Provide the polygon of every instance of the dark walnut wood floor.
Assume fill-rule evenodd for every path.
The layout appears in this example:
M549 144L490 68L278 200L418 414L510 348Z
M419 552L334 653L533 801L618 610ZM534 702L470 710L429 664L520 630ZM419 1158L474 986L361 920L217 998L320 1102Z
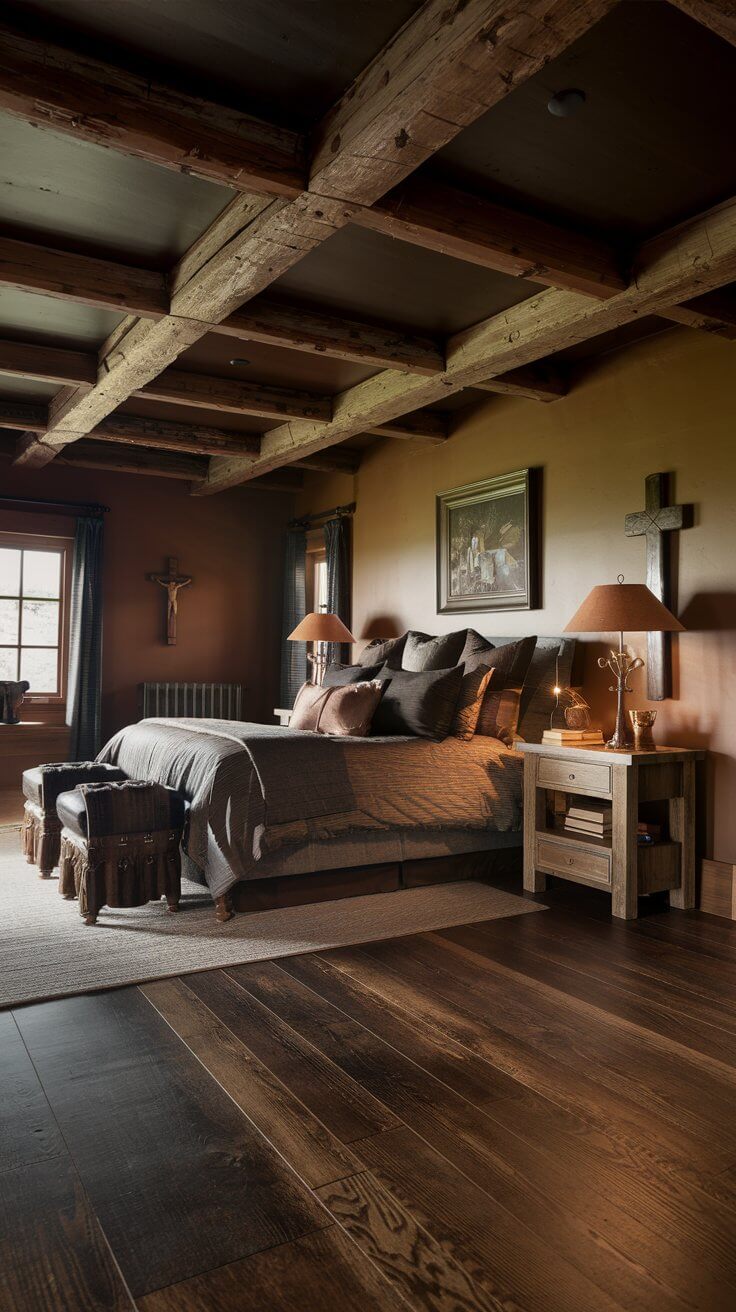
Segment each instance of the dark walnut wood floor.
M338 1308L343 1312L475 1312L733 1312L736 1297L736 926L694 913L658 911L630 925L611 922L605 901L581 889L559 888L549 895L550 911L356 948L201 974L25 1008L0 1016L0 1306L4 1312L222 1312Z

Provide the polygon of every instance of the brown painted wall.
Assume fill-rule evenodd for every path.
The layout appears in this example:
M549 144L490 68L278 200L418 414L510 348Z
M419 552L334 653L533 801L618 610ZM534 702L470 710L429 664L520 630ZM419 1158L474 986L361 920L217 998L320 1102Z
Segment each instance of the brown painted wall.
M238 490L208 498L192 498L185 483L167 479L50 467L41 471L16 470L4 462L0 467L0 491L5 494L104 502L111 508L105 519L103 725L106 736L137 717L137 685L144 681L220 681L245 683L245 718L273 722L271 710L277 704L283 532L292 507L291 497L269 492ZM169 648L164 641L165 593L146 578L146 573L165 569L167 555L179 556L180 569L193 576L194 584L180 594L178 645ZM0 529L31 532L73 533L73 519L0 510Z
M577 380L569 396L551 405L495 397L474 412L444 446L427 448L404 442L385 442L368 452L356 478L332 477L313 484L300 500L299 511L357 499L354 529L354 633L380 628L382 616L397 626L444 632L468 623L489 634L559 633L591 587L624 573L628 581L643 581L645 573L644 539L627 539L622 531L625 513L643 507L645 474L672 471L676 500L695 504L695 526L679 535L679 614L689 630L674 643L674 698L660 705L656 733L659 742L707 747L709 754L705 855L736 862L736 459L734 384L736 344L680 329L601 359ZM435 600L435 494L441 490L527 465L543 467L543 591L540 611L438 617ZM590 641L585 650L585 688L605 726L611 722L612 699L595 659L604 646ZM639 678L630 704L645 706L645 680ZM645 641L631 634L631 642L645 656Z

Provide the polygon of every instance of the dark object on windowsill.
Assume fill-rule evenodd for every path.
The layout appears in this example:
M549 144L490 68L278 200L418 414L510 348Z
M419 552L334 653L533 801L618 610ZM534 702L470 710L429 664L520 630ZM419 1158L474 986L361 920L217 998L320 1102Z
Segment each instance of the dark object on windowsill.
M19 709L30 686L29 682L24 680L19 682L7 681L0 681L0 722L7 724L16 724L20 722Z

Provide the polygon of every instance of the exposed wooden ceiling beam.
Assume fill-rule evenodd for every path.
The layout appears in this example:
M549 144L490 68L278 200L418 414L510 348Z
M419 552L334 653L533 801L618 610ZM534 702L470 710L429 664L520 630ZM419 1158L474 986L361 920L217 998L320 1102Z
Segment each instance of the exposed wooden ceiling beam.
M260 436L256 434L232 432L207 425L194 425L125 414L119 411L105 419L91 431L90 436L99 441L108 441L163 450L201 454L230 454L251 455L260 451Z
M698 22L710 29L713 33L732 44L736 45L736 5L733 0L670 0L673 4Z
M599 19L611 6L611 0L530 0L522 5L503 0L427 0L368 66L323 120L313 137L315 144L310 173L311 190L370 206L440 148L558 54Z
M568 388L567 379L557 370L550 366L536 365L511 370L497 377L475 384L476 389L545 402L551 402L559 399L567 394Z
M636 319L718 288L736 279L736 198L645 243L636 255L632 286L608 300L596 300L579 293L549 289L450 339L447 350L447 371L437 379L422 379L386 371L342 393L334 399L332 424L322 427L301 420L272 429L262 437L260 455L241 460L213 459L208 478L196 493L207 494L232 485L383 424L462 389L535 362L562 349L594 337Z
M168 317L157 323L138 321L101 358L97 384L83 395L79 389L64 389L51 407L48 430L39 440L29 433L19 443L17 462L32 465L47 463L59 449L89 433L124 400L152 380L213 325L221 322L351 220L355 203L370 204L409 175L418 164L573 41L609 8L612 0L478 0L448 5L447 0L428 0L360 76L317 130L310 189L291 200L276 199L254 217L252 207L228 209L185 257L175 275Z
M95 355L84 352L4 339L0 339L0 374L61 383L73 383L81 385L91 385L96 381L97 372Z
M371 426L367 431L382 436L403 440L410 440L433 444L440 444L448 438L448 424L447 417L439 411L420 410L415 413L405 414L401 417Z
M197 374L175 369L168 369L136 391L135 395L168 403L182 404L230 413L250 415L279 419L290 417L305 418L326 422L331 418L332 398L315 396L307 392Z
M450 256L517 277L563 289L571 289L604 298L615 294L626 286L617 256L606 243L498 204L476 195L417 176L370 209L357 210L354 222L375 231Z
M168 311L168 296L163 275L98 258L45 247L0 236L0 285L71 301L156 319Z
M702 330L729 340L736 340L736 292L730 288L724 288L717 291L696 297L681 305L670 308L660 313L660 316L674 323Z
M0 110L35 126L51 128L66 135L242 191L262 191L276 195L294 196L304 187L305 157L301 135L260 121L242 113L181 92L81 54L3 29L0 33Z
M439 343L431 338L406 329L372 324L336 313L280 301L261 295L227 318L214 329L215 333L344 360L430 376L444 370L444 357Z
M98 469L108 472L140 474L166 477L196 482L207 469L207 457L151 449L143 447L83 440L72 445L58 456L58 463L78 467Z
M47 426L48 411L45 404L40 405L0 400L0 428L25 429L35 433L43 433Z

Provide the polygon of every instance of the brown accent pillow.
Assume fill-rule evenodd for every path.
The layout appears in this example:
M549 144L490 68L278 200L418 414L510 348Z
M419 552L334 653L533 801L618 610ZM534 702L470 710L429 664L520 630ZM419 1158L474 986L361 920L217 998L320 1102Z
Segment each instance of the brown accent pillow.
M413 672L453 668L458 662L466 640L467 629L433 637L418 631L409 631L406 636L406 640L401 660L401 669Z
M461 659L467 675L480 665L493 666L493 673L488 683L480 710L475 732L482 735L497 738L511 747L518 725L521 694L525 676L536 646L536 636L494 647L473 630L469 630Z
M368 736L374 714L383 694L383 684L376 682L363 682L337 687L322 687L308 683L303 684L296 697L289 725L290 729L336 736Z
M362 666L370 667L376 665L381 665L388 662L391 668L400 669L402 656L407 635L403 633L400 637L386 640L376 639L371 640L359 655L358 662Z
M450 732L452 735L467 741L474 736L486 690L494 672L492 668L479 664L476 668L464 674L460 687L460 691Z

